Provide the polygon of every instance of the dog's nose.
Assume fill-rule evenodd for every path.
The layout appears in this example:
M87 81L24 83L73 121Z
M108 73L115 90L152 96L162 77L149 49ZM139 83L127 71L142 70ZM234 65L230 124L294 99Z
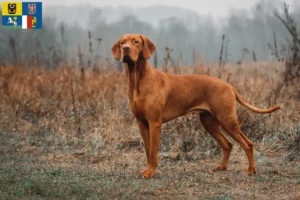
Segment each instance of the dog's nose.
M124 46L123 47L123 51L129 51L130 50L130 46L126 46L128 45Z

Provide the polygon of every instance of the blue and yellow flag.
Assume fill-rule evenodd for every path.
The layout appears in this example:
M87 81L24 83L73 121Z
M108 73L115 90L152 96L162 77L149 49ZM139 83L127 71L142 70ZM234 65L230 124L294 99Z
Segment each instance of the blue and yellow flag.
M32 29L41 29L42 27L42 2L2 2L2 27L5 28L13 28Z

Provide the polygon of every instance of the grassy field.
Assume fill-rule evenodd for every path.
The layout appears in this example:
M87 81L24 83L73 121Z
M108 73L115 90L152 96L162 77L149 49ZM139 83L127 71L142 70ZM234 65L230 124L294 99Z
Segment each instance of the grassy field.
M250 104L260 107L270 107L276 103L281 109L271 114L256 114L238 105L237 111L243 132L255 143L255 160L257 167L257 174L249 177L245 170L248 165L247 157L241 147L230 138L235 145L229 161L229 169L224 172L213 173L212 169L220 163L222 156L221 148L202 127L197 115L184 116L163 125L160 148L158 173L154 179L142 180L138 172L145 167L146 157L137 125L129 109L126 91L127 83L124 73L113 70L99 73L87 70L83 76L78 69L66 67L49 71L42 69L24 69L5 66L0 66L0 199L38 198L81 199L300 199L300 102L292 97L293 88L287 88L276 95L272 92L278 82L283 68L282 64L269 62L227 66L221 71L217 66L205 64L194 67L180 67L176 73L207 74L218 77L231 83ZM171 68L169 73L174 73Z

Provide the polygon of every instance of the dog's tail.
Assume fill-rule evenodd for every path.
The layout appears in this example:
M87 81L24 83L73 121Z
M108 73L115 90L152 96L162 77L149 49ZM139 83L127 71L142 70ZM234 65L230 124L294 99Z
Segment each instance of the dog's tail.
M239 103L250 110L251 110L257 113L270 113L275 111L279 109L281 108L279 106L275 106L271 108L263 109L257 108L245 102L242 97L235 89L236 88L233 88L234 94L235 92L236 99Z

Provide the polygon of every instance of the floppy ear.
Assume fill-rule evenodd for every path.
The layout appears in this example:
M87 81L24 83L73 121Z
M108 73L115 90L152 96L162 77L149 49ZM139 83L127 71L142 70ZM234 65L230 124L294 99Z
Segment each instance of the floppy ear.
M152 41L145 36L144 35L140 35L142 39L144 44L143 45L143 56L145 59L149 59L153 53L155 51L156 47Z
M121 38L122 40L122 36L112 47L111 50L115 58L115 60L119 61L121 56L120 43Z

